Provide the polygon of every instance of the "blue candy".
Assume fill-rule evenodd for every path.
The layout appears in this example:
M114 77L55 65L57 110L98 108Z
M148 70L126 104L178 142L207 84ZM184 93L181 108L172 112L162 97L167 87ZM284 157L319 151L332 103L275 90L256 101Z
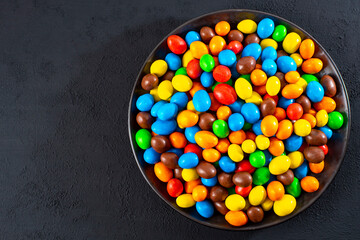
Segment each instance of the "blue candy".
M242 106L241 111L241 113L247 122L253 124L259 120L260 118L260 112L258 107L253 103L246 103Z
M255 58L256 60L260 57L261 53L261 46L257 43L252 43L248 45L243 49L241 57L251 56Z
M216 185L218 180L217 177L217 176L214 177L209 179L201 178L201 180L202 184L208 187L211 187Z
M198 157L195 153L189 152L187 153L185 153L179 158L178 163L179 167L183 168L184 169L188 169L193 168L197 166L199 162L199 158Z
M300 180L305 177L307 176L308 170L308 164L305 160L302 165L301 165L297 168L295 169L294 173L295 177L296 177Z
M262 70L268 75L266 76L271 76L275 75L275 74L277 70L277 66L274 60L269 59L265 59L263 62L262 66Z
M184 150L180 148L173 148L169 150L166 152L170 152L175 153L179 158L183 153L184 155Z
M265 161L265 166L268 166L271 161L273 157L271 153L266 149L267 150L263 150L263 152L265 155L266 163Z
M231 50L225 49L227 50L223 50L219 53L218 58L220 64L225 66L229 67L236 63L236 54Z
M149 148L145 150L143 155L144 161L150 164L154 164L160 161L160 159L161 153L156 152L152 147L150 148Z
M328 140L332 137L333 133L333 131L327 126L322 126L324 127L320 127L319 130L321 130L326 136Z
M235 162L233 162L228 156L224 156L220 158L219 163L220 168L225 172L228 173L234 172L236 168L236 166Z
M169 135L174 132L177 127L177 122L174 120L169 120L165 121L158 119L152 124L151 128L153 132L159 135Z
M273 32L275 28L275 26L274 21L268 18L263 18L259 23L257 27L257 33L259 37L263 39L269 37Z
M157 114L159 119L162 120L168 120L172 119L176 117L178 112L178 106L174 103L165 103L158 109Z
M293 99L288 99L284 97L281 97L278 102L278 106L282 108L286 111L286 110L290 104L294 103L296 101Z
M179 56L173 53L168 53L165 58L165 60L167 64L169 69L175 71L181 67L181 60Z
M242 100L238 98L233 104L227 106L231 109L232 113L240 113L241 111L241 109L243 105L245 102Z
M311 82L307 84L306 90L306 94L310 100L314 103L320 102L323 99L324 95L324 89L320 83L316 81L311 81Z
M277 59L277 66L279 70L285 74L290 71L295 71L297 70L297 66L295 62L291 57L287 56L282 56Z
M158 117L158 111L160 108L162 106L167 103L166 101L162 100L160 101L156 103L155 103L151 109L150 114L154 117Z
M185 39L185 40L188 46L190 46L192 42L197 41L201 41L201 39L200 34L194 31L190 31L186 34Z
M170 103L174 103L178 105L179 110L180 110L184 109L187 105L188 101L188 97L186 93L184 92L179 92L175 93L172 97L171 96Z
M205 72L205 71L201 74L200 79L201 84L205 87L205 88L210 87L212 86L215 80L214 80L212 72Z
M232 113L228 119L228 125L231 131L238 131L242 129L245 123L245 120L243 116L239 113Z
M205 201L197 202L196 205L196 209L199 214L200 215L205 218L209 218L213 216L214 212L214 207L212 203L208 200L203 200Z
M193 99L193 104L196 111L200 112L204 112L208 110L210 110L209 109L211 105L211 100L209 94L205 91L207 90L199 90L194 94Z
M277 58L277 51L271 46L269 46L265 48L262 52L261 56L261 60L263 61L267 59L270 59L275 61Z
M303 138L300 136L298 136L294 134L289 137L289 138L285 140L285 148L288 152L292 152L296 151L300 148L303 143Z
M192 143L196 143L195 138L195 134L202 129L199 128L201 127L195 126L191 127L189 127L185 129L185 136L188 141Z
M231 75L233 79L236 79L240 77L240 75L237 71L236 68L236 64L234 64L234 65L230 67Z
M260 120L258 121L252 125L252 129L255 134L258 135L263 135L261 128L261 124L262 120Z
M139 111L150 111L152 107L154 104L154 99L152 95L148 93L143 95L142 95L137 99L136 103L136 107L137 107Z

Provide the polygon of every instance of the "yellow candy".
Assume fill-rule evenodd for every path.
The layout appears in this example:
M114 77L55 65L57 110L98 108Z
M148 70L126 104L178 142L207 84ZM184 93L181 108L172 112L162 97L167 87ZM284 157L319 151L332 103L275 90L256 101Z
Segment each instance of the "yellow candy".
M194 112L190 110L184 110L180 112L177 117L177 122L179 127L182 128L192 127L192 126L196 125L199 119L199 115Z
M303 60L300 54L298 53L294 53L290 55L290 56L295 62L298 68L299 67L300 67L303 61Z
M150 67L150 73L157 75L159 77L163 76L167 71L168 67L167 63L163 60L157 60L153 62Z
M317 112L315 118L316 116L317 127L321 127L325 126L328 122L328 115L326 111L326 110L323 109Z
M157 93L160 99L164 100L168 100L173 94L173 87L172 83L168 80L163 80L159 85L157 91Z
M279 216L284 216L288 215L293 212L296 206L296 200L292 195L286 194L285 194L281 200L277 201L274 202L274 206L273 206L275 214L276 214Z
M266 85L266 89L267 93L271 96L274 96L278 94L281 88L281 83L278 77L274 76L270 76L272 77L268 78Z
M195 205L196 203L193 198L192 195L187 193L188 194L182 194L176 198L176 202L179 207L184 208L189 208Z
M183 169L182 172L182 178L187 182L188 182L198 179L199 177L195 168L190 168L192 169Z
M307 86L307 81L304 79L300 77L299 79L295 84L299 86L305 91Z
M262 204L265 200L267 196L266 191L266 189L262 186L255 186L250 192L248 198L251 205L256 206Z
M294 124L294 130L295 134L299 136L304 137L310 134L311 130L311 125L307 120L303 119L298 119Z
M255 142L258 149L263 150L267 149L270 145L270 141L269 138L263 135L259 135L255 138Z
M209 52L208 47L201 41L195 41L190 44L190 49L191 53L194 58L199 59L205 54L208 54Z
M243 160L244 156L244 154L240 146L236 144L231 144L228 148L228 155L232 161L233 160L235 162L239 162Z
M175 90L179 91L180 92L186 92L190 90L192 88L193 84L192 80L187 76L185 75L175 75L172 80L172 84Z
M246 103L253 103L257 105L260 105L263 101L261 96L257 92L253 91L251 97L246 99L245 100Z
M267 47L271 46L272 47L276 50L278 48L278 44L274 39L268 38L267 39L263 39L260 43L261 48L264 49Z
M266 199L261 205L261 206L264 211L268 211L272 209L273 205L273 201L268 198L266 198Z
M237 27L239 31L243 32L241 33L249 34L254 33L257 29L257 23L250 19L245 19L238 23Z
M297 33L293 32L290 32L285 38L282 45L284 50L288 53L291 54L297 51L300 46L301 42L301 38Z
M240 98L244 100L251 97L253 92L252 87L252 86L246 79L242 78L238 78L235 83L235 90L237 94L239 97Z
M256 145L254 141L250 139L246 139L242 144L241 147L244 152L249 154L254 152L256 149Z
M157 102L161 100L158 94L158 87L155 87L157 88L152 88L154 89L150 90L150 94L154 97L155 102Z
M233 195L229 195L225 200L225 205L229 210L234 211L239 211L243 209L246 205L245 199L240 195L236 194L231 194Z
M182 63L183 67L187 67L187 65L190 61L194 59L190 50L189 50L185 52L182 58Z
M282 155L277 157L273 158L269 165L269 170L271 174L275 175L279 175L284 173L289 169L291 162L290 158L287 156Z
M196 109L195 108L192 100L190 100L187 104L187 110L193 111L194 112L198 114L200 114L200 112L196 111Z
M304 161L304 157L303 153L298 151L296 151L289 153L288 156L290 159L290 167L291 169L295 169L299 167Z

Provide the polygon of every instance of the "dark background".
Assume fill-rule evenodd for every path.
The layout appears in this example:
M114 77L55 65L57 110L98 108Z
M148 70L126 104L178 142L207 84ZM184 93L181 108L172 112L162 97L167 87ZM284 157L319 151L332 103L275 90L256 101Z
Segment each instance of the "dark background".
M359 93L360 5L358 1L209 1L150 1L124 0L76 1L10 0L0 2L0 202L0 239L221 239L263 239L270 238L303 239L307 238L326 239L346 238L354 239L360 236L359 219L359 199L360 169L359 165L360 131L358 121L360 116ZM344 163L335 179L319 200L300 215L280 225L263 230L248 232L231 232L212 229L198 224L180 215L163 202L149 187L139 171L131 152L127 129L127 113L130 91L142 64L155 45L173 29L191 18L213 11L230 8L245 8L266 11L283 17L302 27L317 39L331 55L341 71L349 93L353 117L351 137Z

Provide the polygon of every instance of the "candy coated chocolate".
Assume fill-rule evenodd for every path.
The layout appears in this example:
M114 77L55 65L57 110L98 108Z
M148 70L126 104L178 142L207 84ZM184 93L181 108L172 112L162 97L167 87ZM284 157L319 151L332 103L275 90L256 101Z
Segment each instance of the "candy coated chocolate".
M277 58L278 58L282 56L288 56L288 55L284 50L281 50L277 51Z
M171 81L175 74L173 71L169 71L166 73L165 74L162 78L163 80L167 80Z
M210 199L214 202L221 202L225 200L228 195L228 191L223 187L219 186L215 186L211 188L210 193Z
M171 145L169 139L165 136L159 135L155 135L157 136L152 137L151 141L151 145L154 150L159 153L163 153L167 151L171 148Z
M247 214L250 221L254 223L257 223L262 221L264 217L264 212L261 207L256 206L252 206L247 209Z
M196 170L199 176L203 178L208 179L215 177L217 173L217 171L216 169L211 163L203 161L204 162L201 162L197 165Z
M217 119L216 118L213 113L203 113L202 115L201 113L198 124L201 129L204 130L208 130L212 129L213 122Z
M251 33L253 34L249 34L244 40L244 46L248 45L252 43L260 43L260 39L258 35L255 33Z
M281 87L282 90L287 84L287 82L286 82L284 73L280 72L276 72L275 75L280 81Z
M301 96L300 97L296 99L296 103L298 103L302 106L304 114L305 113L306 113L310 111L311 107L311 102L307 96L303 95Z
M260 105L260 110L263 117L267 116L268 115L273 115L275 111L276 107L276 103L274 99L270 98L266 98Z
M158 77L154 74L147 74L142 78L141 85L144 90L149 91L158 86L159 82L159 81Z
M255 58L250 56L245 56L247 57L243 57L237 62L236 67L237 72L243 75L249 74L250 73L254 70L256 66L256 62Z
M176 167L174 170L174 177L183 181L182 173L183 169L179 167Z
M238 30L231 30L228 34L228 40L229 42L233 41L237 41L242 42L244 38L243 34Z
M294 178L294 174L292 170L290 169L288 170L284 173L283 174L277 175L277 180L281 182L284 185L289 185L293 182Z
M234 184L237 186L242 187L247 187L251 185L252 183L252 177L250 173L246 172L238 172L234 174L232 179Z
M214 205L216 209L220 214L225 215L229 212L229 210L226 206L224 201L220 202L214 202Z
M226 188L229 188L233 186L234 184L232 180L233 175L229 173L221 172L222 173L218 174L218 180L220 185Z
M309 146L304 149L304 155L307 160L312 163L319 163L323 161L325 157L325 155L322 149L318 147L313 146Z
M171 152L164 152L166 153L162 153L160 157L161 162L167 167L171 169L174 169L178 167L178 161L179 157L175 153Z
M205 26L201 28L200 33L201 39L202 39L204 43L209 43L209 42L212 38L213 37L215 36L215 31L211 28L207 26Z
M325 75L321 78L320 82L323 87L325 91L325 95L329 97L331 97L335 96L337 92L337 88L334 79L329 75Z
M321 146L321 145L325 145L327 142L327 138L325 134L325 133L320 130L314 129L312 129L310 134L309 135L305 137L306 142L310 145Z
M138 124L141 128L148 129L150 129L152 124L155 121L149 112L139 112L136 117L136 120Z

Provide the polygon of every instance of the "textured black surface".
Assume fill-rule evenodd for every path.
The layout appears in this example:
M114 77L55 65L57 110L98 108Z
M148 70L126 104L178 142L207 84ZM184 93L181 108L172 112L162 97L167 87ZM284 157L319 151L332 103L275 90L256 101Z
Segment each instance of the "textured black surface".
M360 214L359 171L360 127L358 123L360 108L359 102L360 48L359 42L360 6L358 1L213 1L161 1L157 2L121 1L33 1L1 1L0 6L0 67L1 81L0 104L0 184L0 239L136 239L212 239L216 238L231 239L239 238L260 239L279 237L289 239L317 238L322 239L357 238L360 234L359 223L356 216ZM130 148L127 131L127 108L131 88L141 65L155 45L168 33L183 22L204 13L229 8L248 8L270 12L288 19L308 31L326 48L338 66L346 84L351 102L353 117L351 138L345 160L333 182L317 202L298 216L280 225L262 230L249 232L231 232L212 229L193 222L181 216L164 203L146 183L137 167Z

